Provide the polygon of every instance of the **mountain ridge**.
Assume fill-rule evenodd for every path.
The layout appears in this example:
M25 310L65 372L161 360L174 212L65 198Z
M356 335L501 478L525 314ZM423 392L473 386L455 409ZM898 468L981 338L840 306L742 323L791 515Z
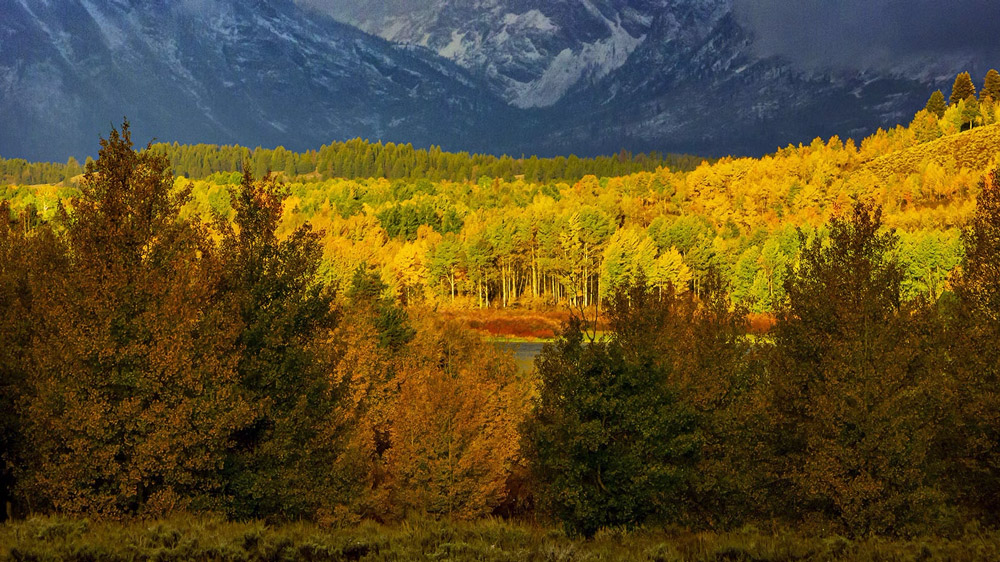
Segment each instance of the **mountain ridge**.
M368 136L387 140L450 145L476 144L468 130L483 122L482 114L503 116L506 105L489 94L464 70L446 60L410 48L394 45L327 18L314 19L289 0L249 3L219 0L189 1L174 5L166 2L134 3L105 0L71 0L55 6L39 0L19 0L1 27L10 40L0 46L0 118L13 125L0 135L0 154L33 157L44 156L46 146L70 154L85 154L94 135L127 114L139 136L157 136L169 141L308 146L317 146L336 137Z
M909 118L938 83L870 72L824 72L797 69L777 57L762 58L754 52L754 35L735 18L730 0L441 0L401 28L398 17L379 20L397 26L379 33L405 42L394 43L317 13L299 1L184 0L180 3L109 0L3 0L5 17L0 22L0 118L7 126L0 134L0 156L56 160L93 153L92 139L127 114L138 136L171 142L283 146L297 151L357 137L472 152L588 156L620 151L758 155L819 136L862 136Z

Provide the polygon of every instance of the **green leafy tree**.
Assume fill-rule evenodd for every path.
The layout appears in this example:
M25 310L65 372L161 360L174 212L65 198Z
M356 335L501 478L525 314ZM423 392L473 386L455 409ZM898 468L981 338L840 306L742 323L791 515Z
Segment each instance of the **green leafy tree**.
M974 96L970 96L965 102L964 108L961 114L962 124L962 128L963 130L975 127L981 119L979 103Z
M732 273L732 281L733 285L732 294L733 300L753 309L757 309L765 304L767 295L763 292L764 287L762 283L755 283L761 268L759 264L760 258L760 248L756 246L751 246L742 253L736 263Z
M881 210L858 202L849 216L831 221L829 241L816 240L804 246L799 269L786 282L789 303L774 331L775 351L771 407L778 417L778 456L784 464L779 471L788 487L792 517L803 517L803 510L824 516L851 534L899 532L920 524L919 517L930 513L936 494L925 475L934 429L932 390L922 369L921 348L911 324L914 314L901 305L902 268L893 256L898 236L881 230Z
M941 137L943 133L939 123L939 118L945 114L946 110L943 105L940 116L928 110L923 110L917 113L910 125L909 129L913 132L915 140L919 143L926 143L937 139ZM942 97L942 104L945 102Z
M438 243L429 257L429 268L432 275L437 279L444 279L448 285L451 301L455 301L460 265L464 260L462 242L454 235L450 233Z
M648 277L654 273L654 266L656 262L656 249L654 241L642 231L633 229L621 229L614 234L604 250L600 276L602 296L611 296L620 288L634 284L639 276ZM664 285L670 281L657 278L656 282ZM678 269L683 265L682 261L676 265Z

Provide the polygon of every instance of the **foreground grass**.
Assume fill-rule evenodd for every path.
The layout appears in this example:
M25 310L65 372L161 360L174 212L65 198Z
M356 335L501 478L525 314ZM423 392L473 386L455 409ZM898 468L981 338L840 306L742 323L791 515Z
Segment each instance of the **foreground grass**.
M406 523L394 526L367 524L347 529L323 529L303 523L274 527L258 523L231 523L211 518L177 518L164 521L119 524L55 518L43 518L0 525L0 560L138 561L143 560L309 561L328 560L393 561L411 560L498 561L841 561L933 560L965 561L1000 560L1000 534L976 534L953 540L933 538L903 541L877 538L854 541L839 537L813 538L789 532L690 533L659 530L644 530L631 533L605 532L590 541L572 540L557 530L498 521L470 523Z

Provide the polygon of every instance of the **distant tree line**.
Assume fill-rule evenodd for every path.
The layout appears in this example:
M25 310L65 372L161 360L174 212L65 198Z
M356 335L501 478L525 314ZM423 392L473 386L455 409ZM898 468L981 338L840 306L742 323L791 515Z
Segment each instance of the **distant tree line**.
M50 163L35 163L22 159L6 159L0 158L0 185L58 184L66 181L83 173L83 168L75 158L70 157L66 164Z
M298 153L279 147L272 149L226 145L159 143L152 146L155 152L165 155L171 161L174 174L193 179L205 179L215 174L224 175L242 171L244 163L249 163L249 170L258 178L272 171L288 178L311 176L315 179L346 178L426 179L434 181L476 181L483 176L511 180L518 177L537 182L576 181L587 175L610 177L667 167L676 170L690 170L702 163L704 158L686 155L652 153L635 155L624 150L615 155L584 158L574 156L549 158L501 156L445 152L435 145L428 149L416 149L410 144L384 143L355 139L349 141L332 143L319 149ZM83 167L71 156L66 164L29 162L23 159L0 159L0 184L12 185L55 184L67 181L83 173Z
M585 158L573 156L552 158L497 156L483 154L449 153L436 146L426 149L416 149L410 144L384 143L355 139L326 145L317 150L298 153L283 148L267 149L259 147L253 150L237 146L156 144L153 149L166 155L172 161L176 175L194 178L204 178L213 174L240 171L243 162L249 162L253 173L260 178L269 171L282 174L287 178L311 174L320 179L339 178L375 178L442 181L477 181L482 176L512 180L517 177L536 182L561 181L575 181L587 175L609 177L666 167L678 170L692 169L705 160L697 156L652 153L634 155L623 150L616 155Z

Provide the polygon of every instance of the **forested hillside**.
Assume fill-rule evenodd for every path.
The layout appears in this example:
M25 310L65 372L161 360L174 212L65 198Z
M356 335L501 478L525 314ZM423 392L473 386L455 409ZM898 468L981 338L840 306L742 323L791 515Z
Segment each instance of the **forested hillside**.
M905 267L904 296L935 298L947 289L948 276L961 257L959 230L973 209L980 179L1000 151L1000 127L990 93L984 91L981 103L974 97L920 111L909 126L882 131L859 142L834 138L786 148L762 159L730 158L704 163L692 157L624 154L607 158L518 159L416 150L412 146L353 142L332 144L308 153L235 147L154 145L152 149L171 158L178 190L192 184L192 200L185 209L208 220L216 214L232 217L229 192L239 180L243 161L258 178L270 170L284 183L289 195L280 230L286 234L307 222L322 235L324 277L344 294L358 266L374 267L399 301L471 308L520 306L534 308L593 304L642 273L656 287L676 286L699 293L710 268L720 271L731 286L733 300L759 313L774 311L786 298L782 285L804 241L824 234L824 222L846 210L852 200L872 201L883 208L886 225L900 231L899 258ZM27 209L26 221L49 220L76 190L78 163L50 166L8 160L0 168L11 185L0 188L0 198L11 200L14 215Z
M909 537L948 537L933 549L969 557L995 550L1000 507L998 366L1000 362L1000 166L981 153L1000 133L988 96L938 106L938 93L910 124L860 141L819 140L760 159L725 159L687 171L664 168L568 181L507 177L325 178L316 169L256 176L250 167L194 180L175 176L163 148L134 149L128 122L101 141L100 157L62 185L6 186L0 214L0 490L13 515L47 514L117 522L209 514L234 521L307 522L326 528L356 529L365 522L464 521L497 517L560 525L570 538L614 533L643 543L630 529L740 530L739 551L726 549L727 534L695 535L704 552L731 559L764 529L804 552L845 555L846 541L827 548L825 537L846 536L868 552L912 551ZM511 355L448 317L455 310L558 306L576 310L526 373L518 370ZM18 532L13 555L63 540ZM774 321L768 333L753 333L748 315L766 311ZM435 165L401 167L416 176L442 172L442 154ZM332 558L343 555L324 550L287 552L289 557ZM260 533L233 547L246 553L262 544ZM181 557L179 530L163 548ZM870 537L890 537L893 546L863 543ZM677 546L693 535L679 530Z

